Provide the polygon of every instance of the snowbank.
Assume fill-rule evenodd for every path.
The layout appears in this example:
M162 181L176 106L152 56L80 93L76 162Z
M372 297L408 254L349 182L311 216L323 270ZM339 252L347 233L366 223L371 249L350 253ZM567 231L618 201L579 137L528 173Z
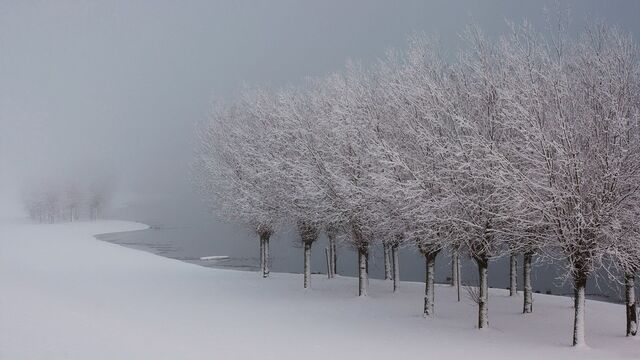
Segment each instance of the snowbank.
M372 280L368 299L356 298L357 278L328 279L313 275L311 291L303 291L301 275L275 274L264 280L255 273L206 268L95 240L94 234L144 229L147 225L106 220L104 222L49 225L0 225L0 359L351 359L411 359L434 358L461 359L620 359L640 357L640 341L624 337L624 309L620 305L587 301L587 341L591 348L571 349L572 307L570 298L539 295L534 296L534 314L521 315L522 297L510 298L505 290L492 290L490 300L490 330L475 330L476 309L469 301L455 302L455 291L445 285L436 288L436 317L425 320L421 315L423 286L416 283L403 283L399 294L392 294L390 281Z

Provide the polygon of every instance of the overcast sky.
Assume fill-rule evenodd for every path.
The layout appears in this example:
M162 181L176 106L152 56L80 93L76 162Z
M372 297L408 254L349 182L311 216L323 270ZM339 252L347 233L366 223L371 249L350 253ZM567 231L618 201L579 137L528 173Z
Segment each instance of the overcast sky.
M21 182L35 173L59 172L91 162L116 169L122 190L147 196L183 194L189 191L188 172L194 123L207 117L211 99L230 95L244 84L280 85L298 81L306 75L319 75L340 69L347 58L370 60L383 55L387 47L403 48L406 36L416 31L438 34L445 45L453 48L463 27L473 21L494 36L505 29L505 18L518 22L527 17L538 27L544 26L543 6L554 8L554 1L477 0L407 1L344 0L300 1L38 1L0 0L0 196L4 207L14 199ZM640 1L590 1L571 1L573 29L583 27L585 19L599 19L621 26L638 38L640 34Z

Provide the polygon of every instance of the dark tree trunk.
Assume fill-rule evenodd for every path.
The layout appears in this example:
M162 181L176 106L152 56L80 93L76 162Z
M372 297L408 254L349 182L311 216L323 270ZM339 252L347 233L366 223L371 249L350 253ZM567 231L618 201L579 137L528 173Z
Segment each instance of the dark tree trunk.
M397 244L393 244L391 248L391 252L393 269L393 292L396 292L398 289L400 281L400 272L399 265L398 250L398 246Z
M306 289L310 287L311 269L311 249L312 243L310 242L305 242L303 243L304 251L304 288Z
M456 287L457 295L457 302L461 301L460 293L461 285L461 270L460 255L459 248L452 248L452 255L451 285Z
M510 296L514 296L517 295L517 255L513 253L510 257L510 289L509 287L510 292Z
M475 258L478 267L479 275L479 286L478 307L478 328L482 329L488 327L489 322L488 319L488 261L489 261L487 257L482 256Z
M384 267L384 279L387 280L391 280L392 278L391 257L390 250L390 246L387 242L383 242Z
M269 242L271 233L267 231L260 232L261 259L260 260L261 266L261 270L263 278L267 278L270 272L269 265Z
M326 259L327 273L328 279L334 278L333 277L333 269L331 263L331 259L330 250L328 246L326 249L325 247L325 255Z
M459 259L459 250L457 249L452 249L451 252L451 285L455 287L458 286L460 269L459 268L460 264Z
M430 316L434 314L435 286L435 261L439 251L434 251L430 252L424 252L425 260L425 286L424 309L424 316L426 317Z
M360 247L358 250L358 277L359 281L358 294L360 296L367 296L368 286L368 248L364 247Z
M259 254L260 260L260 271L264 278L264 273L265 265L264 267L265 259L265 253L264 249L265 243L264 239L262 235L259 236L260 250L260 256Z
M524 253L523 270L524 290L523 313L532 313L533 295L531 280L531 268L533 253L528 251Z
M637 333L638 324L637 321L637 308L635 296L635 276L631 273L627 273L625 276L625 289L626 311L626 336L635 336Z
M337 247L335 237L335 235L331 234L328 235L329 241L329 249L330 261L330 265L332 268L332 279L337 273Z

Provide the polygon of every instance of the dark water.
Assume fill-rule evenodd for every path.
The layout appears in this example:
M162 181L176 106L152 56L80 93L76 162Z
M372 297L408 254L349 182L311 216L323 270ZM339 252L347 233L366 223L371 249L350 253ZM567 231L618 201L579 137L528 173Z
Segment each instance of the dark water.
M101 235L101 240L208 267L228 268L257 271L259 263L259 245L257 236L241 228L215 221L196 200L187 197L182 199L164 199L134 203L111 211L109 217L142 222L151 226L149 230L135 232ZM271 270L275 272L301 273L303 266L302 248L295 232L283 230L273 236L270 243ZM561 281L556 266L549 264L535 264L532 275L534 291L559 295L572 295L571 283ZM413 248L400 249L400 267L401 281L424 281L424 259ZM589 298L618 302L624 297L619 285L602 280L597 282L591 281L588 285ZM491 287L507 288L509 284L508 272L509 264L506 258L493 261L489 268L489 283ZM347 245L338 248L338 272L345 276L357 276L357 254ZM327 245L327 239L322 235L312 250L312 273L326 273L326 263L324 250ZM451 270L449 254L442 253L436 260L436 282L447 283ZM370 259L370 275L374 278L382 278L384 269L381 247L373 247ZM470 259L464 257L462 267L463 284L477 284L477 273L475 265ZM206 256L229 256L227 260L199 260ZM523 283L519 276L519 284Z

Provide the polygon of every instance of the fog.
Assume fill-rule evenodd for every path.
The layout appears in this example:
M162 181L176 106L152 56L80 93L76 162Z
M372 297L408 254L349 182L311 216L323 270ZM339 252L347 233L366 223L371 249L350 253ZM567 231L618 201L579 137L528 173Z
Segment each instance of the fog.
M194 124L206 118L212 98L229 96L245 84L280 86L303 78L339 70L347 58L371 61L391 47L402 48L408 34L418 30L439 35L446 48L454 49L463 26L475 21L492 36L506 30L505 18L517 21L528 18L538 27L544 27L544 7L554 8L556 2L510 1L371 1L233 1L0 1L0 192L2 213L21 212L20 187L31 178L61 172L80 173L98 168L112 168L118 181L118 197L129 200L181 198L180 202L165 201L165 205L184 206L184 212L201 211L201 207L188 205L198 200L192 194L188 173ZM640 1L590 1L570 2L574 30L583 26L585 19L600 19L620 26L639 37Z

